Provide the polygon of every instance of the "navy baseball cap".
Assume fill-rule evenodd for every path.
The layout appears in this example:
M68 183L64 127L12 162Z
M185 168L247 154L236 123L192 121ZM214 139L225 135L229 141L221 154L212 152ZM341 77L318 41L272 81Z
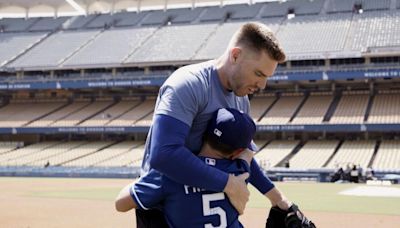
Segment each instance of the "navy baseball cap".
M214 138L216 141L229 146L236 150L237 149L252 148L251 143L256 131L256 126L254 122L250 116L242 112L235 109L229 108L221 108L214 112L210 121L207 128L206 134L210 137Z

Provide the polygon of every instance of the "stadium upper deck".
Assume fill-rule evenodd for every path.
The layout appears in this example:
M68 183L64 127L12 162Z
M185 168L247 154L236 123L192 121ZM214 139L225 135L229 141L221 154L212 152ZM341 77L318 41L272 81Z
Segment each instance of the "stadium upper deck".
M397 24L400 20L400 0L387 0L383 1L365 0L361 1L325 0L310 1L306 0L295 0L281 3L277 2L257 3L252 5L244 4L175 9L134 12L123 12L112 14L93 14L85 16L50 18L4 18L0 20L0 50L7 50L0 53L0 67L4 70L23 71L96 68L113 67L178 65L214 58L223 52L230 37L241 24L250 21L260 21L270 26L276 33L288 55L288 60L355 58L385 55L400 55L400 28Z

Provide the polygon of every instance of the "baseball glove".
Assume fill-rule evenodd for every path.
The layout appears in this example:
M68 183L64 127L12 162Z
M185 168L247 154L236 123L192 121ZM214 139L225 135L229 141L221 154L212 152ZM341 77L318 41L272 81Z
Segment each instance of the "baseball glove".
M287 211L280 209L279 207L275 206L271 208L269 214L266 224L266 228L316 228L316 227L313 222L307 219L304 215L299 209L297 205L293 204Z

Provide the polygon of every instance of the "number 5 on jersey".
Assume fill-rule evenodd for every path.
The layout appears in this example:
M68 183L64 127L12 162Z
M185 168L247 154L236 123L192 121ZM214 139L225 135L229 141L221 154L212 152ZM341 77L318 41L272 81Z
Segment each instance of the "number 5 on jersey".
M225 197L224 193L216 193L212 194L206 194L202 196L203 210L203 215L206 216L215 215L219 215L220 219L220 225L218 226L214 226L210 223L205 224L204 227L207 228L222 228L227 227L227 221L226 212L220 207L212 207L211 209L211 201L214 201L225 200Z

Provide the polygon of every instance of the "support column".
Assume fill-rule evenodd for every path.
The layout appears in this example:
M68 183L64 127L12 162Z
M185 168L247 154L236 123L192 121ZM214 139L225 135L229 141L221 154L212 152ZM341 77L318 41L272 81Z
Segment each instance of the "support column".
M147 75L150 73L150 68L149 67L145 67L144 70L144 74Z
M325 62L325 67L328 68L331 66L331 60L330 59L326 59Z
M115 2L114 0L111 4L110 14L113 15L115 12Z
M137 11L138 13L141 12L141 0L138 0L137 7Z
M291 66L291 61L287 61L286 63L286 67L289 69L291 69L292 65Z
M168 7L168 0L165 0L164 3L164 9L162 10L166 11Z
M373 81L369 81L369 86L370 94L373 94L374 88L374 82Z
M366 58L365 56L365 63L366 65L370 65L371 63L371 57L367 56Z

